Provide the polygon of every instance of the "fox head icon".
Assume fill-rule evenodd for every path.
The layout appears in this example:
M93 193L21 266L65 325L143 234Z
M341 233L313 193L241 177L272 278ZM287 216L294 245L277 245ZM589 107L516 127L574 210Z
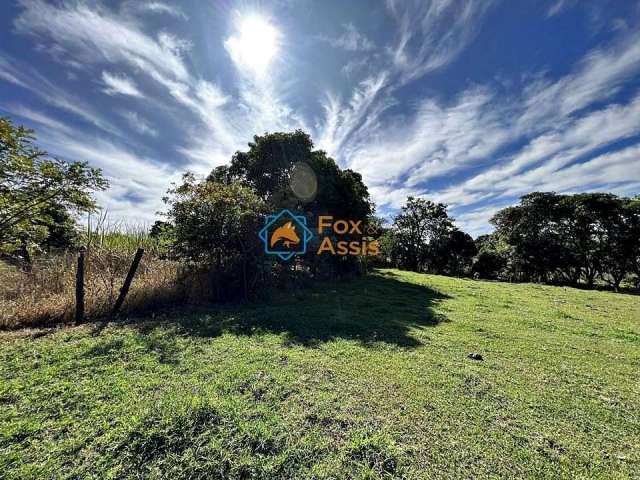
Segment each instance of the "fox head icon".
M295 227L290 220L289 222L275 229L271 236L270 243L270 247L273 247L278 241L283 240L283 245L288 248L293 244L297 244L300 242L300 238L296 232Z

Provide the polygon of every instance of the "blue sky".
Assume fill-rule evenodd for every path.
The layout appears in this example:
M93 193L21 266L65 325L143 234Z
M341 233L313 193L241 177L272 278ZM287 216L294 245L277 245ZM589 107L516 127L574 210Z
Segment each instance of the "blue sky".
M448 203L459 225L473 235L490 231L489 217L531 190L567 192L603 190L625 195L640 195L640 1L399 1L337 1L283 0L272 2L197 0L60 1L22 0L0 2L0 113L36 130L40 146L62 159L85 160L103 169L112 186L98 198L112 219L151 223L162 208L161 195L186 169L201 174L229 161L234 151L244 149L254 134L302 128L311 134L317 148L325 149L342 166L361 171L381 214L391 216L410 194Z

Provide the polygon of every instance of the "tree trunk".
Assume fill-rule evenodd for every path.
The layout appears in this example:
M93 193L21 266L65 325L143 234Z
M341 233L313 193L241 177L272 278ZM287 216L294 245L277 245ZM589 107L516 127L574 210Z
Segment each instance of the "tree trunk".
M27 272L31 272L32 268L32 259L27 246L26 242L22 241L18 251L23 260L23 269Z

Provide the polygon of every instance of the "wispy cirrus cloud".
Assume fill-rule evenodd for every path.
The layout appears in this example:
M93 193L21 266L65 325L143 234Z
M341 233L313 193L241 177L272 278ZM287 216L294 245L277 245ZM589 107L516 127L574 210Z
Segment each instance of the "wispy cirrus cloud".
M548 9L547 14L548 17L552 17L559 14L575 5L576 0L555 0Z
M477 103L486 103L485 94L470 92L463 94L459 105L444 107L431 98L422 99L410 115L395 118L390 122L382 122L382 118L396 102L395 92L404 85L441 68L452 62L476 35L483 17L495 2L472 2L449 0L436 0L429 2L398 2L389 0L387 6L398 27L393 44L386 47L386 55L381 70L358 83L349 102L343 104L335 94L328 93L322 104L325 119L317 129L320 146L349 166L362 171L366 179L374 185L382 182L389 185L419 166L423 178L444 173L450 168L446 155L438 155L438 151L453 152L466 149L465 158L476 158L498 147L504 135L496 126L491 135L486 135L486 126L495 126L494 113L483 111ZM483 127L474 129L472 121ZM412 185L418 183L418 174Z
M97 198L101 206L107 210L113 219L124 219L137 223L150 223L156 217L156 213L164 207L161 198L170 182L179 180L182 171L168 163L133 153L126 146L91 135L80 134L66 135L59 132L51 132L39 137L39 144L48 150L63 158L84 160L101 169L110 183L109 191L97 193Z
M430 99L423 100L409 118L399 119L393 127L381 127L374 131L365 131L366 138L360 142L362 146L349 157L349 164L361 172L372 182L383 182L403 181L410 186L414 186L430 178L440 176L456 170L469 163L484 158L493 153L504 143L508 134L504 127L502 109L490 108L495 98L488 90L478 88L464 93L450 105L444 106Z
M186 81L189 75L183 61L174 49L169 48L160 41L145 34L134 20L118 16L98 4L92 7L82 2L66 4L60 7L38 0L19 0L24 9L14 23L18 32L44 37L53 41L70 52L72 56L85 62L123 63L145 72L153 72L164 77Z
M29 91L50 105L73 114L92 125L106 132L119 135L119 130L99 111L77 96L55 85L48 79L32 67L0 54L0 78Z
M0 106L1 109L11 114L30 121L54 131L63 132L69 134L73 131L70 127L46 114L40 111L18 104L9 104Z
M240 138L244 141L237 126L242 123L230 121L230 114L226 111L227 97L216 84L200 78L189 71L182 58L183 52L189 48L190 43L166 32L161 32L155 37L145 32L141 25L133 18L115 13L98 4L91 7L83 2L69 3L57 7L38 0L22 0L23 12L14 22L18 31L50 39L68 52L68 57L91 64L110 65L132 69L165 88L170 97L201 121L204 131L191 127L187 133L191 138L189 145L177 148L178 152L186 155L196 162L202 162L208 155L210 165L220 164L222 154L228 159L233 151L241 146ZM143 94L130 78L105 72L103 79L109 93L139 96ZM206 145L215 145L215 149L207 152Z
M455 59L476 35L482 23L482 18L496 2L490 0L472 1L437 0L425 1L418 0L408 1L388 0L387 5L399 24L395 43L389 50L394 64L400 74L400 82L405 83L422 76L429 72L442 68Z
M524 91L522 101L526 109L518 121L522 128L547 127L553 122L564 119L597 101L605 101L617 93L633 75L640 71L640 36L637 32L625 36L607 47L594 48L578 64L571 73L554 81L542 79L534 82Z
M640 70L637 55L637 43L628 38L609 49L598 49L588 54L575 71L551 83L527 89L520 98L515 99L510 103L524 105L522 110L515 108L513 116L503 116L507 120L500 126L509 141L528 139L515 153L497 158L481 172L436 194L442 200L468 206L487 197L497 198L514 197L544 186L542 179L554 176L564 167L596 153L600 149L640 134L640 93L636 93L626 104L607 104L599 108L593 108L592 104L605 102L611 95L611 91L620 87L625 78ZM559 95L558 91L565 91L565 95ZM497 105L498 112L504 108ZM509 122L515 116L517 121Z
M143 11L160 14L167 14L187 21L188 17L182 9L176 5L172 5L165 3L157 1L153 1L145 3L140 2L138 5L138 8Z
M396 206L388 192L409 188L414 194L423 194L458 207L469 206L489 200L503 202L541 186L540 179L549 176L605 147L640 134L640 101L635 97L625 104L606 104L640 68L637 36L623 38L607 47L594 49L583 58L570 73L553 81L539 79L518 93L499 95L488 87L474 86L464 91L446 104L427 97L420 100L412 111L389 122L371 122L372 127L349 138L349 148L338 148L337 156L351 167L363 173L380 205ZM333 109L324 127L331 132L334 119L340 117L339 110ZM476 173L455 182L446 179L470 169ZM430 188L431 180L441 184L444 180L449 187Z
M492 217L499 211L501 207L492 206L492 207L483 206L472 210L468 210L461 214L456 215L454 210L455 224L461 229L472 236L475 237L487 232L487 228ZM501 206L507 206L506 204Z
M124 75L114 74L104 71L102 73L102 80L105 86L104 90L102 91L109 95L121 95L137 97L143 97L143 94L139 90L137 86L133 80Z
M158 131L147 121L140 115L133 111L124 111L120 113L125 119L131 128L135 131L143 135L147 135L156 138L158 135Z
M375 49L375 44L365 35L359 31L353 23L349 22L342 25L343 33L336 37L331 37L323 35L316 36L317 39L327 43L333 47L343 49L352 52L367 52Z
M324 123L320 128L318 139L319 146L331 154L339 156L347 140L360 130L366 129L370 123L376 118L387 105L382 101L379 108L375 110L374 106L378 101L387 81L387 72L382 72L378 76L366 78L357 87L346 105L334 94L328 94L323 106L325 117Z

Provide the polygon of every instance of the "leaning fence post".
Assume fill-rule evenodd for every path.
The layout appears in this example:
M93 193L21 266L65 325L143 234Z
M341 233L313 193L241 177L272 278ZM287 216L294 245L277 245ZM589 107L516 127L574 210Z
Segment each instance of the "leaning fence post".
M83 248L79 254L77 261L76 282L76 299L75 320L76 324L80 324L84 319L84 279L85 257L85 253Z
M112 316L116 315L124 302L125 299L128 292L134 276L138 267L144 252L144 248L138 248L136 252L135 256L120 292L115 304L112 312Z

